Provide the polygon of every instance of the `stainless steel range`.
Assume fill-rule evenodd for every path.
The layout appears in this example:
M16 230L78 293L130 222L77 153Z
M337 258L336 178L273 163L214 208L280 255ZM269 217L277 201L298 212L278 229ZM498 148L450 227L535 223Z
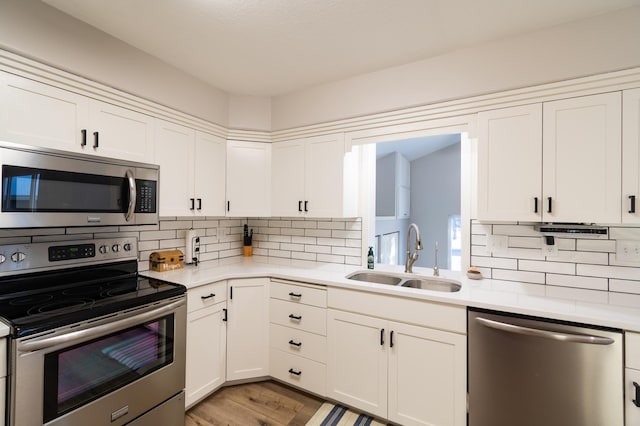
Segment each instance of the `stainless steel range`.
M8 424L13 426L36 425L184 425L185 342L186 320L186 289L182 286L142 277L137 274L137 243L134 237L52 243L36 243L20 245L0 246L0 316L10 327L9 355Z

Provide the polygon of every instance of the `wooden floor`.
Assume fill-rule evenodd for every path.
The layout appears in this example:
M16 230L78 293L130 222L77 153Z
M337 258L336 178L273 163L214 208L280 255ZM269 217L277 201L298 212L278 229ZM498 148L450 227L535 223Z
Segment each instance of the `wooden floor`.
M226 387L219 390L192 408L186 413L185 426L233 425L244 426L258 425L263 426L277 426L281 425L302 426L311 418L324 401L311 395L299 391L274 381L267 381Z

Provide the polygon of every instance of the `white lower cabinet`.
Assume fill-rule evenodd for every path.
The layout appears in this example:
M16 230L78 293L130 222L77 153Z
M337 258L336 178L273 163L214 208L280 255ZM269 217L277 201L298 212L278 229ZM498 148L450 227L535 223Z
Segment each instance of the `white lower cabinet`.
M228 310L227 325L227 380L235 380L255 378L269 375L269 317L268 300L269 278L256 278L254 279L237 279L228 281L228 295L227 306Z
M322 287L300 283L272 280L270 290L270 374L274 378L322 396L326 395L326 363L327 353L326 330L326 290Z
M640 425L640 334L637 333L625 332L625 386L625 425L632 426Z
M189 290L187 296L187 329L186 370L186 387L185 408L190 407L222 385L225 381L226 333L225 317L226 313L226 282L222 282L202 286Z
M466 335L432 329L365 315L328 309L328 325L327 396L399 424L408 425L466 425Z

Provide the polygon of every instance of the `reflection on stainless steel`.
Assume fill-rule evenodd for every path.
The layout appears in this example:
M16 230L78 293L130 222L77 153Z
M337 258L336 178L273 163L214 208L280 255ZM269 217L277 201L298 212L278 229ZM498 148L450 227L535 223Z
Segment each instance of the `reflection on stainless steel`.
M461 288L461 284L454 280L439 278L418 278L414 275L409 276L401 274L374 272L357 272L346 276L347 279L365 282L420 289L443 292L458 292Z
M544 321L536 318L500 314L496 312L470 310L468 317L468 340L469 426L515 425L524 426L559 426L570 425L593 426L601 425L620 426L624 425L623 412L623 353L622 334L620 330L587 327L582 325Z

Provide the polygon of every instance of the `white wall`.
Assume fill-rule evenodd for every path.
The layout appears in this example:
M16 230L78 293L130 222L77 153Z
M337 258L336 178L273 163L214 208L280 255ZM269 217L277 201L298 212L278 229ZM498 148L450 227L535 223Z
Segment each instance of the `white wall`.
M38 0L0 0L0 47L58 68L145 98L226 127L228 119L228 97L226 93L203 82L165 63L47 5Z
M228 126L233 129L264 131L269 131L271 128L271 99L267 97L245 96L237 95L229 95L229 107Z
M277 130L388 111L446 100L466 98L476 95L529 86L640 66L640 6L512 38L464 49L437 57L314 87L274 98L272 104L272 129Z
M410 222L416 223L420 230L423 247L415 266L433 267L435 258L435 241L439 242L438 266L447 270L448 237L448 216L454 214L461 214L461 145L457 143L411 162L411 213Z

